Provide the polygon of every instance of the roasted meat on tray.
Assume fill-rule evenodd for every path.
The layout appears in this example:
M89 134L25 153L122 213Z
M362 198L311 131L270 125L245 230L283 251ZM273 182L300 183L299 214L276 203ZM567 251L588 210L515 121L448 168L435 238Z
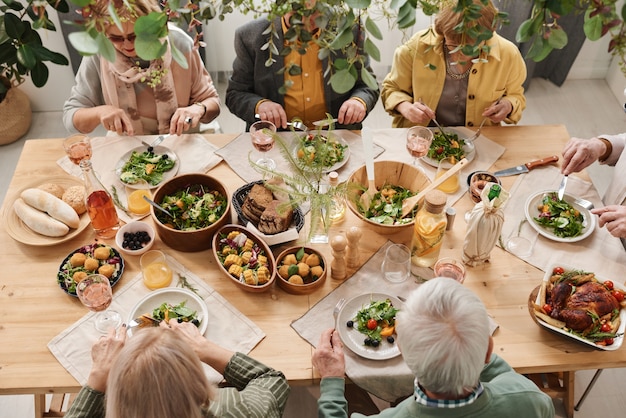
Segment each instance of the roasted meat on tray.
M582 332L593 325L593 318L591 314L601 317L612 312L616 309L620 309L619 302L615 299L604 285L595 281L586 281L586 276L580 275L568 278L556 283L552 289L548 302L552 308L550 315L553 318L561 320L572 330Z

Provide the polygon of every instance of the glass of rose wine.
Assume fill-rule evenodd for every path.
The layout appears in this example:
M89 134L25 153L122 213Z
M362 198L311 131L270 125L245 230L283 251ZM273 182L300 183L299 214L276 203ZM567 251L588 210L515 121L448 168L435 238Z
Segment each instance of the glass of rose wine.
M87 135L81 134L76 134L66 138L63 142L64 149L68 157L74 164L79 165L81 160L87 159L91 159L92 155L92 149L90 139Z
M262 157L256 161L256 164L269 170L273 170L276 168L276 164L274 160L266 156L266 153L272 149L274 145L274 136L276 132L276 127L272 122L266 121L258 121L250 126L250 133L253 146L260 152L262 153Z
M121 317L118 312L108 309L112 301L112 291L110 283L106 276L99 274L92 274L79 282L76 286L76 292L78 297L82 304L92 311L97 312L95 319L95 328L102 333L107 333L110 328L117 329L121 323Z
M447 277L452 278L456 280L461 283L463 283L465 278L466 272L465 268L462 262L456 259L449 257L445 257L438 260L435 264L433 268L435 277Z
M431 130L425 127L415 126L408 129L406 140L406 148L410 155L414 157L413 165L417 165L417 159L426 156L433 140L433 134Z

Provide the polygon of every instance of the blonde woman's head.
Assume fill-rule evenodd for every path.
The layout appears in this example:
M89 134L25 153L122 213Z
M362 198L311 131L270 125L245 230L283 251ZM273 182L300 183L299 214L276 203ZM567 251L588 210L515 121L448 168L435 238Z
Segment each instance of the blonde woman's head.
M461 45L472 44L476 40L468 38L465 34L456 31L455 27L463 21L463 16L454 10L456 6L457 2L451 2L436 15L434 25L435 31L439 34L445 37L447 45ZM490 0L485 5L483 0L473 0L473 4L481 7L480 16L473 21L473 25L492 29L495 32L497 22L496 19L498 10Z
M204 373L201 361L193 350L172 332L159 328L148 328L140 331L128 339L118 358L110 371L107 384L106 405L106 418L137 418L141 417L160 418L182 417L187 418L202 418L201 408L208 407L210 399L214 398L216 390L208 381Z

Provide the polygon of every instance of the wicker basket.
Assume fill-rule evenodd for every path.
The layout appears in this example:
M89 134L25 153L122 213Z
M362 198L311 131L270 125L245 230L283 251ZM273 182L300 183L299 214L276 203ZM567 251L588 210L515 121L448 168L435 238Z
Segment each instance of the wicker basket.
M251 221L243 214L242 207L246 198L252 187L256 184L263 185L265 181L260 180L245 185L236 190L232 198L232 205L238 216L239 223L245 226ZM295 206L294 211L293 223L298 232L304 227L304 216L299 206Z
M32 112L30 102L28 96L18 88L13 87L8 90L5 98L0 104L0 115L2 115L2 123L0 123L0 145L8 144L17 140L27 133L31 125L32 117Z

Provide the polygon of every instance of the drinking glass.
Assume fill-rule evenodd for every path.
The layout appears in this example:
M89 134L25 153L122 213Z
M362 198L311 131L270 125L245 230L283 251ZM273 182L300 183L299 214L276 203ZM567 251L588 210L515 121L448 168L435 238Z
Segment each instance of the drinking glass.
M457 171L456 173L447 179L436 188L446 193L449 194L455 193L459 189L460 185L459 180L460 176L460 172ZM442 176L450 169L455 165L452 158L444 158L439 162L435 178L438 178Z
M141 256L140 262L140 266L142 273L144 283L149 289L153 290L169 286L173 277L173 273L166 260L165 254L163 252L156 250L150 250Z
M414 157L413 165L417 165L417 158L423 157L427 155L429 149L433 139L433 134L431 130L425 127L417 126L409 128L407 133L406 142L406 148L410 155Z
M435 264L433 268L435 277L447 277L452 278L461 283L463 283L465 278L466 271L463 263L456 259L449 257L439 258Z
M526 219L522 219L519 224L517 231L513 230L510 235L505 245L506 249L513 254L521 258L530 257L528 256L532 255L534 243L528 239L524 237L520 236L523 225L526 221Z
M63 146L66 153L68 157L74 164L79 165L81 160L87 159L91 159L92 155L92 149L90 139L87 135L81 134L76 134L66 138L63 142Z
M411 264L410 260L411 256L409 248L402 244L392 244L387 248L381 268L384 278L388 281L394 283L399 283L407 280L410 274Z
M111 327L115 329L121 325L121 317L118 312L108 309L112 301L112 291L110 283L106 276L99 274L92 274L79 282L76 286L76 292L81 303L89 309L97 313L95 317L95 328L102 333L107 333Z
M271 150L274 145L274 136L276 132L276 127L272 122L266 121L258 121L250 126L250 133L253 146L260 152L263 153L261 158L256 161L256 164L269 170L273 170L276 168L276 164L274 160L266 156L265 153Z

